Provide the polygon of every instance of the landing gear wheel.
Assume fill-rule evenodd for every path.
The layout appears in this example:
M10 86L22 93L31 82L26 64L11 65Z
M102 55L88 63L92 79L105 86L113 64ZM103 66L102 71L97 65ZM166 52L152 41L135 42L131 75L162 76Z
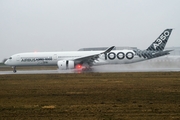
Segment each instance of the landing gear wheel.
M18 71L14 70L12 71L15 73Z
M13 68L13 72L16 73L17 72L16 67L15 65L14 67L11 68Z

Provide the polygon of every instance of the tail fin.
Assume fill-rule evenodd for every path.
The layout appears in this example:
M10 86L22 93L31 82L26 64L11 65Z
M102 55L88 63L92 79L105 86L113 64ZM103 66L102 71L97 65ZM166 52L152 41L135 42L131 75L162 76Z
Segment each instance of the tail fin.
M164 31L150 46L145 50L152 51L163 51L170 36L173 29L167 29L165 30Z

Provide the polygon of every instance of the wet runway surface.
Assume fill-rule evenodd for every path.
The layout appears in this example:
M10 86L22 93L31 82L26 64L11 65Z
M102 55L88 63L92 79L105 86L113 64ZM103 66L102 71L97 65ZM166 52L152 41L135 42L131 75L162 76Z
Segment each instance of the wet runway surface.
M55 70L18 70L17 73L13 73L12 71L0 71L0 75L7 74L54 74L69 73L84 73L97 72L102 73L109 72L107 73L112 72L171 72L180 71L180 68L120 68L118 69L111 66L104 66L102 67L94 67L90 70L86 71L68 70L57 70L59 69Z

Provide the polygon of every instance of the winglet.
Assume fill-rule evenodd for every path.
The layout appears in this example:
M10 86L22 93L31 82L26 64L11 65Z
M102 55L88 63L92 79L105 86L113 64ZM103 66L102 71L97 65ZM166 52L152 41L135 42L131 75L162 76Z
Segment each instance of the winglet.
M114 46L107 48L105 51L100 54L105 54L110 52L111 50L115 48L115 46Z

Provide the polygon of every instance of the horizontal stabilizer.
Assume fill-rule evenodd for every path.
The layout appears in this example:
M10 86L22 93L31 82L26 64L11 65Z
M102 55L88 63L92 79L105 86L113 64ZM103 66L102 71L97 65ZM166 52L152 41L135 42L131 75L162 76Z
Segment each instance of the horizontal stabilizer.
M173 50L159 51L154 51L142 50L144 51L137 49L134 50L134 51L136 54L137 55L140 57L141 57L145 58L150 59L162 56L170 54L171 51L173 51Z
M172 50L167 50L165 51L161 51L153 54L153 57L158 57L170 54L171 51L174 51Z

